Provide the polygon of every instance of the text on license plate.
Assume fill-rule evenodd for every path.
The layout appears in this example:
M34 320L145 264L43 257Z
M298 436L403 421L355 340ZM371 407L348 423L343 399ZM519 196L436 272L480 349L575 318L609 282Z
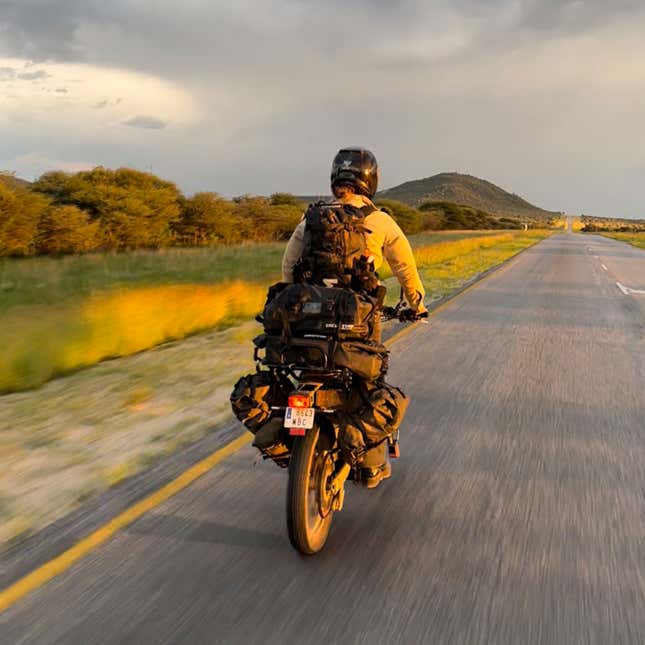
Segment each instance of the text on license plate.
M304 432L298 433L293 430L305 430L313 427L315 410L312 408L294 408L288 407L285 412L284 425L285 428L291 428L292 430L291 434L304 434Z

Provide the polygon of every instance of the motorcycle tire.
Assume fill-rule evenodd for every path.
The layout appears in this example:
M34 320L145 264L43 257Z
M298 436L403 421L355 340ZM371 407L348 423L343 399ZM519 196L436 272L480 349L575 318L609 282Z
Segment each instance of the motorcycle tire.
M289 539L293 547L302 554L311 555L318 553L324 546L329 533L334 512L330 510L323 515L320 508L318 487L325 478L317 477L318 469L324 467L325 452L318 449L320 433L318 426L314 426L305 436L296 440L294 444L289 465L289 472L287 488L287 523Z

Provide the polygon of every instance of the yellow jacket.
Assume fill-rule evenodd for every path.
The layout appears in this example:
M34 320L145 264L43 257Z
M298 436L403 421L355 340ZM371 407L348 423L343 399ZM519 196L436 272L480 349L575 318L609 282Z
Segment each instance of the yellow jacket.
M404 291L405 298L411 307L419 311L425 311L423 301L425 291L417 270L415 259L409 242L398 224L385 212L377 210L365 217L365 226L371 231L367 236L367 244L369 251L374 258L374 263L377 271L385 258ZM295 229L287 245L282 262L283 282L293 282L293 268L301 256L305 246L305 223L304 218ZM368 198L361 195L352 195L339 201L359 208L373 204Z

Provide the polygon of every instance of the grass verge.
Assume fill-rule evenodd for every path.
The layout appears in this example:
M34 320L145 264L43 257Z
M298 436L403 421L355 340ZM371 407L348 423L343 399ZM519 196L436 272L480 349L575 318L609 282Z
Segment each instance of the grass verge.
M645 233L600 233L605 237L628 243L638 248L645 249Z

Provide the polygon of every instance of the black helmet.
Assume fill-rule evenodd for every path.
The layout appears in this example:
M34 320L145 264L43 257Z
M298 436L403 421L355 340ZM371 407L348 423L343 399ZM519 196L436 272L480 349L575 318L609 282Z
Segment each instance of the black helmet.
M356 193L372 198L377 191L379 175L378 165L375 156L367 149L356 147L340 149L332 162L331 179L331 185L332 189L337 186L344 185L352 186Z

